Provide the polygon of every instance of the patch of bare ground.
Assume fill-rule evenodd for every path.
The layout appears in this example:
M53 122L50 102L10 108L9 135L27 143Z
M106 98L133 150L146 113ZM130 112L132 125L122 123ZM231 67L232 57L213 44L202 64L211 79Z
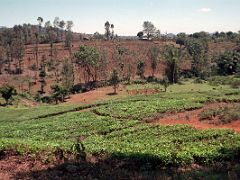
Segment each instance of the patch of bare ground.
M98 88L94 90L92 90L88 92L77 94L71 95L69 99L67 99L65 103L68 104L88 103L94 103L92 102L103 100L112 98L113 96L113 95L109 95L113 92L113 88L111 86L107 86L109 87ZM126 95L127 95L125 88L122 86L121 85L118 89L116 96L115 94L114 96L116 97L120 97Z
M41 180L50 179L117 179L176 179L176 177L191 179L199 178L199 172L206 173L210 172L213 174L226 173L223 175L238 177L238 162L213 164L211 167L194 164L184 167L164 167L157 163L144 163L130 160L129 158L123 158L119 159L111 156L105 156L100 159L91 155L85 160L77 161L71 158L70 159L64 158L61 160L55 156L47 162L44 158L45 155L37 155L35 156L27 154L23 155L17 155L11 152L6 152L5 155L0 158L0 180L17 179L37 179Z
M93 103L97 101L110 99L111 98L116 98L125 96L144 95L149 95L158 93L163 91L156 89L149 89L131 90L127 90L125 86L121 84L117 91L117 94L115 95L113 94L113 90L112 86L104 87L95 89L88 92L77 94L72 95L66 100L65 104L69 104L88 103Z
M240 120L235 121L227 124L221 124L217 125L217 124L208 123L208 121L200 121L200 117L199 116L202 111L212 108L221 108L225 107L229 105L229 103L212 103L210 104L206 104L203 108L194 110L187 111L176 113L167 113L163 115L163 116L159 118L154 120L153 123L156 124L167 125L184 124L192 126L198 129L220 128L226 128L235 130L236 132L240 132Z

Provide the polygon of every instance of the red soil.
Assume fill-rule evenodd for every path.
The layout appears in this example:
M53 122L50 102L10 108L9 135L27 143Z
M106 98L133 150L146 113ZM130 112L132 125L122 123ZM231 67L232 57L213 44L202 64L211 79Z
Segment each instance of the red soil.
M71 95L69 99L67 99L65 103L68 104L88 103L92 103L96 101L109 99L113 97L120 97L126 95L127 95L125 88L122 86L119 87L116 95L111 95L112 92L113 94L113 88L110 86L107 87L99 88L95 90L94 90L84 93L79 94Z
M122 59L124 64L132 64L133 70L132 74L134 78L135 73L136 75L137 60L145 60L146 64L145 76L151 75L151 66L150 61L147 55L147 51L150 46L155 45L159 47L163 47L167 43L173 43L171 42L160 42L126 41L119 41L121 42L113 41L86 41L82 42L74 42L73 45L72 52L76 51L80 45L86 45L93 46L102 51L102 50L106 51L110 64L106 68L109 73L113 68L117 67L117 62L119 62L116 56L116 47L120 44L124 47L128 49L127 52ZM7 65L4 65L3 69L3 73L0 77L0 86L7 83L16 86L19 91L23 91L28 89L28 82L24 81L24 76L37 77L38 79L38 72L35 72L29 69L32 65L36 63L34 51L34 45L27 45L26 48L24 57L22 63L23 70L23 74L19 76L13 75L7 75L4 71L7 67ZM210 43L209 46L210 54L213 54L213 52L221 52L225 50L229 50L234 48L235 43L222 42L224 43ZM50 44L40 44L39 47L38 60L39 58L39 65L45 56L47 62L50 58ZM54 45L57 49L57 59L60 61L69 56L69 50L65 49L63 43L59 43ZM47 72L46 83L47 81L46 91L49 92L51 84L56 83L52 72ZM82 71L76 68L75 83L83 82L83 76ZM156 76L161 77L164 70L164 63L160 63L157 68L157 72ZM34 94L40 89L39 83L37 78L35 87L33 87L31 92ZM185 61L182 66L183 69L189 69L190 65L189 61ZM13 61L11 65L11 69L14 70L15 68L15 61ZM128 70L127 67L126 65L124 72L125 74ZM12 80L17 77L19 79ZM101 77L98 78L101 79Z
M130 90L126 90L125 86L121 85L120 86L117 90L117 94L116 95L112 95L113 91L113 89L111 86L100 88L84 93L79 94L71 95L69 99L67 99L65 103L68 104L89 103L92 103L96 101L109 99L111 98L127 96L127 95L130 96L143 94L148 95L159 93L161 91L158 89L148 89Z
M46 165L44 164L40 161L31 160L29 157L21 156L9 155L11 156L6 156L2 158L0 158L0 180L17 179L29 179L29 176L28 178L26 177L32 173L30 172L37 171L46 171L49 167L53 167L53 165ZM47 177L40 177L44 179Z
M173 114L168 114L166 117L158 119L153 123L165 125L185 124L192 126L198 129L220 128L226 128L235 130L236 132L240 132L240 120L236 121L226 124L217 125L213 124L210 124L206 122L201 122L199 119L199 114L204 110L210 108L216 108L228 105L225 103L217 103L215 104L209 104L204 107L200 109L189 111L182 112L172 115Z

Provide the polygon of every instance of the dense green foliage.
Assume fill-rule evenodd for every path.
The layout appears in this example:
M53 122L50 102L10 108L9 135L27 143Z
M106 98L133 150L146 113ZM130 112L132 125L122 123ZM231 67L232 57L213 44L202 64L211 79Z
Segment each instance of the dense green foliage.
M218 57L216 61L218 66L217 69L218 74L223 75L232 75L240 72L240 53L236 51L230 52L231 51L226 51Z
M3 99L4 98L6 102L6 105L8 105L9 101L13 95L16 95L16 89L14 87L10 86L4 86L0 88L0 93Z
M215 129L203 130L197 130L191 127L184 125L164 126L160 125L148 124L141 122L142 118L154 116L154 114L169 111L176 111L201 107L205 101L238 101L240 97L239 91L225 86L217 90L206 84L194 84L187 82L182 85L172 85L167 93L161 93L153 95L142 95L122 98L98 103L91 105L86 105L50 106L20 109L4 108L0 109L1 116L0 119L1 124L0 131L0 149L15 148L19 153L27 151L35 152L42 150L54 151L60 148L71 153L73 144L76 143L76 138L82 137L82 142L85 147L85 152L99 156L106 154L121 158L129 158L133 160L137 160L155 162L165 165L187 165L192 163L209 164L216 162L228 161L240 157L240 135L230 130ZM90 112L77 112L79 110L91 107ZM196 88L189 89L191 86Z

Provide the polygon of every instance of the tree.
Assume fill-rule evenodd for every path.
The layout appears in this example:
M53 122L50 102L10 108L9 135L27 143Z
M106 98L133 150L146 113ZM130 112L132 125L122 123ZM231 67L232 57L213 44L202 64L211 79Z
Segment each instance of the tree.
M52 100L53 98L55 102L57 105L59 101L64 102L66 96L68 92L67 89L62 86L58 84L53 84L55 85L51 85L52 92L51 96Z
M69 48L70 53L71 55L71 49L73 38L72 32L71 31L67 31L66 36L65 43L65 47Z
M96 32L93 34L93 38L96 39L103 39L105 37L98 32Z
M3 30L1 38L1 44L6 52L6 61L8 64L8 72L9 74L12 73L11 68L11 63L13 60L13 42L16 37L16 31L11 30L13 29L8 28L4 30ZM16 26L14 29L17 30Z
M153 77L154 77L157 67L158 61L159 63L160 53L160 49L156 46L151 46L148 51L148 56L151 62L152 76Z
M66 24L65 21L63 21L63 20L59 22L59 26L61 29L61 41L63 41L63 36L64 28Z
M137 68L137 75L138 75L142 78L144 78L145 66L145 62L143 60L139 60L141 61L138 61Z
M176 44L179 44L180 46L180 48L185 45L186 38L187 38L185 33L181 33L177 34Z
M38 55L38 51L39 39L39 32L35 27L34 30L34 39L35 43L34 52L35 56L36 64L37 69L39 69Z
M45 26L44 24L46 30L50 29L52 26L51 22L49 21L45 22Z
M168 77L165 76L162 81L162 83L164 87L164 91L167 92L167 89L169 85L169 81Z
M0 74L2 74L2 71L3 65L5 62L6 55L6 51L5 51L4 47L0 46Z
M100 76L106 79L107 79L108 75L108 73L107 68L106 68L109 62L108 53L109 52L105 49L99 49L99 59L96 63L94 67L95 80L97 80L98 76Z
M179 78L179 65L185 56L185 54L182 49L174 47L173 45L166 45L164 48L163 54L165 62L166 62L166 66L165 73L168 79L171 83L177 83Z
M123 79L124 77L124 73L125 65L128 63L127 60L126 56L128 52L128 49L122 45L120 44L119 43L116 47L116 49L114 53L114 56L115 62L118 68L117 67L119 74L120 78Z
M12 47L12 57L15 58L16 62L15 64L16 68L15 72L18 74L21 74L22 72L21 63L23 59L24 53L25 48L24 45L23 41L19 38L18 38L14 40L11 47Z
M68 58L65 58L63 62L62 69L61 75L62 74L63 87L68 90L74 85L74 71L73 66L71 62Z
M108 20L105 24L105 35L108 41L110 38L111 33L110 30L110 26L111 26Z
M17 93L15 88L11 86L6 85L6 86L1 87L0 90L0 91L2 98L4 98L6 102L6 105L10 104L9 103L9 99L11 99L11 97Z
M138 39L142 39L144 34L141 30L140 32L137 33L137 36L140 38Z
M72 50L71 52L72 48L72 43L73 39L72 28L74 24L73 25L73 21L67 21L66 26L67 31L65 43L65 47L68 47L69 49L70 56L72 54Z
M54 27L57 31L57 41L59 41L59 32L60 18L59 17L55 17L54 21L53 22Z
M148 21L144 21L143 26L143 32L147 35L148 41L153 35L154 37L154 34L156 30L156 29L152 22Z
M41 31L43 20L43 18L42 17L38 17L37 20L39 24L39 34Z
M161 39L161 31L159 30L160 29L156 30L155 34L156 32L156 37L158 40Z
M111 39L115 38L114 37L114 26L115 25L111 24L111 28L112 30L111 35Z
M66 23L66 27L67 31L72 31L72 28L74 25L73 21L67 21Z
M204 78L208 72L209 71L209 67L208 67L210 63L208 61L208 44L206 40L190 39L192 40L188 40L185 44L187 50L189 54L192 58L192 73L197 77L199 77Z
M222 54L219 55L216 60L217 66L217 71L219 75L232 75L240 72L240 52L234 51L227 51Z
M117 88L119 84L120 81L119 78L117 70L114 69L111 75L111 77L109 81L111 85L113 85L114 94L116 94Z
M57 83L59 83L60 80L61 70L59 67L60 63L60 60L58 58L58 51L56 46L53 46L53 53L50 61L51 61L53 73L54 73L55 81Z
M84 75L85 83L87 83L90 81L90 77L92 77L93 81L96 81L97 76L96 72L94 75L94 70L98 67L99 63L99 57L100 57L98 52L96 48L95 47L87 46L80 46L78 51L74 53L74 56L76 64L84 70Z
M41 68L41 69L39 73L39 79L40 77L39 81L41 85L39 93L42 94L44 94L45 93L44 88L46 84L45 78L46 76L45 67L42 63Z

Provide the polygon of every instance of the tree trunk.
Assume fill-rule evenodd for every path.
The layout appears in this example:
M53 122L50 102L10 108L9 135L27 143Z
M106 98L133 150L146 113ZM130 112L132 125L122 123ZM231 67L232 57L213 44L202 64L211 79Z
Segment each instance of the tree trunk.
M173 68L172 79L173 83L176 83L175 80L176 82L175 77L175 63L174 61Z
M113 86L114 90L114 94L116 94L117 86L115 85Z

